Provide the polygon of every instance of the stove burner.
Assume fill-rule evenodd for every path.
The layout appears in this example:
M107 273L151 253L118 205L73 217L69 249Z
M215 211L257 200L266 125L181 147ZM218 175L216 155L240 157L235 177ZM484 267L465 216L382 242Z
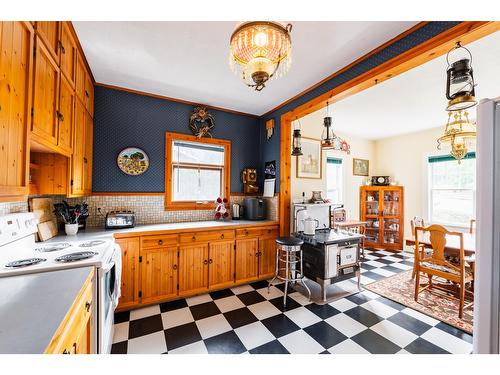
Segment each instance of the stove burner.
M34 265L47 260L43 258L30 258L28 259L24 259L10 262L5 265L5 267L14 268L19 268Z
M84 248L97 246L105 243L105 241L103 240L94 240L86 242L80 244L79 247L83 247Z
M71 253L61 256L55 259L56 261L61 262L72 262L90 258L98 254L99 253L88 251L82 251L84 252L79 252Z
M64 243L66 242L62 243L57 243L43 247L37 248L36 247L35 251L42 252L49 252L58 251L62 250L71 246L69 243Z

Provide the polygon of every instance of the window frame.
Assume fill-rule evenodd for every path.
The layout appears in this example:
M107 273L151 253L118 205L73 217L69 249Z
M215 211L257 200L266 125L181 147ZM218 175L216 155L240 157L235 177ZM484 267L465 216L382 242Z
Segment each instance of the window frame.
M216 145L224 147L224 165L222 169L223 174L221 184L222 195L229 200L230 194L230 172L231 150L231 141L227 140L212 138L199 138L195 136L178 133L166 132L165 153L165 192L164 207L166 211L173 210L209 210L215 207L213 201L206 201L202 202L192 201L173 201L173 172L174 166L179 165L173 163L172 149L174 141L183 141L197 143L202 143ZM207 166L207 169L214 169L213 166ZM189 167L189 163L181 163L184 164Z
M344 189L344 181L345 183L344 174L344 162L343 158L335 156L327 156L326 159L325 167L326 183L326 198L328 198L328 183L329 179L328 172L328 165L329 163L339 165L340 172L341 176L341 178L338 184L337 183L338 190L337 188L338 192L339 202L333 202L336 203L342 203L343 199ZM329 160L333 160L330 163Z
M433 174L432 171L433 167L432 164L437 163L430 160L433 159L443 159L444 162L458 162L448 154L430 154L425 157L425 168L427 176L426 197L425 207L427 212L426 216L428 222L439 224L452 228L456 228L460 230L469 227L469 223L458 223L446 222L432 221L433 215L433 191L472 191L473 207L473 212L471 218L473 218L477 205L477 161L476 164L475 177L476 179L474 188L470 189L462 188L433 188L432 183ZM464 159L473 159L477 160L475 151L470 151Z

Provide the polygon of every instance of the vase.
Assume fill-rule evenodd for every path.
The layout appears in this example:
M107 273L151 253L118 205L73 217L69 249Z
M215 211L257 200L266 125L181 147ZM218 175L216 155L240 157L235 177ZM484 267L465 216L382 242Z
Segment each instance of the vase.
M65 231L66 235L71 236L76 235L78 231L78 225L77 223L75 224L65 224Z

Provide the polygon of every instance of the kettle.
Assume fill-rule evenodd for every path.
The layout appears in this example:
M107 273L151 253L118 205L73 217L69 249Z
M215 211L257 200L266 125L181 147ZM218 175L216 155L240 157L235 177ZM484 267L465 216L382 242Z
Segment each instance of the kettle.
M302 220L304 228L304 231L303 231L305 235L315 235L315 231L319 226L319 221L310 217L305 218L307 219Z
M234 220L238 220L242 219L243 215L243 211L244 207L242 205L238 204L233 204L232 207L232 219Z

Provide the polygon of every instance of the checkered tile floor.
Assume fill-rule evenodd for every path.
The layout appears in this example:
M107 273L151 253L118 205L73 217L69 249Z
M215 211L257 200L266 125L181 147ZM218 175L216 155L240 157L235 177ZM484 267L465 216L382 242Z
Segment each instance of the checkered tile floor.
M366 290L325 305L309 303L305 297L297 292L289 294L286 309L282 309L283 284L271 287L271 294L267 294L267 282L262 281L229 289L116 314L112 353L132 354L137 353L250 353L254 354L267 353L472 353L472 336L432 318ZM366 251L366 259L362 265L362 283L366 284L412 268L411 255L381 251ZM341 283L354 283L354 278Z

